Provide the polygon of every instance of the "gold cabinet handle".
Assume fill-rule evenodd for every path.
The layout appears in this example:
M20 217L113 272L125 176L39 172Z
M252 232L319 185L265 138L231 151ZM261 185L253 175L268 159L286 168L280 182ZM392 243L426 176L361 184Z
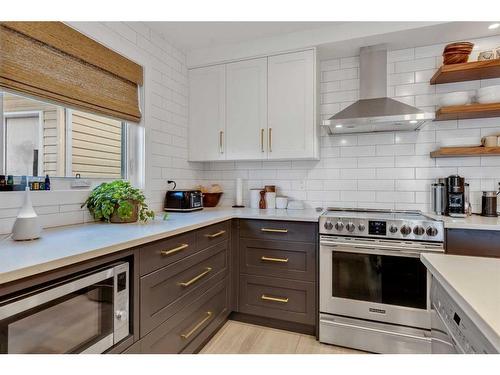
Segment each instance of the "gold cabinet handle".
M205 271L196 276L190 280L186 282L179 282L178 285L183 287L187 287L191 285L199 280L205 276L212 271L212 268L210 267L206 267Z
M210 320L213 314L211 311L206 312L206 314L208 316L205 317L198 323L188 332L180 335L183 339L187 339L191 336L204 324L209 320Z
M223 147L223 136L224 132L221 130L219 133L219 149L221 154L225 153L224 152Z
M163 250L161 251L161 255L166 256L176 253L189 247L189 245L187 244L183 244L179 246L169 250Z
M224 230L220 230L220 231L213 234L206 234L205 236L212 239L213 238L219 237L220 236L226 233L226 231Z
M272 152L272 128L269 128L268 131L268 148L269 152Z
M289 299L287 298L281 298L268 296L264 294L261 297L262 300L275 302L284 303L288 303Z
M264 145L264 133L265 131L262 127L260 135L261 151L263 153L265 152Z
M288 263L289 259L287 258L275 258L271 257L263 256L261 258L262 261L276 262L281 263Z
M288 229L281 229L265 228L261 228L261 231L264 232L282 233L287 233L288 231Z

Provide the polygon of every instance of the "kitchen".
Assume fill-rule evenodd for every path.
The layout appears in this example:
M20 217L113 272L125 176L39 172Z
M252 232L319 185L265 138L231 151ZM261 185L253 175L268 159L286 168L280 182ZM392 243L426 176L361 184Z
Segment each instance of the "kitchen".
M497 22L375 22L260 22L247 24L215 22L15 22L1 21L2 171L0 178L0 353L219 354L402 354L499 353L500 221L496 202L500 181L500 49L500 28Z

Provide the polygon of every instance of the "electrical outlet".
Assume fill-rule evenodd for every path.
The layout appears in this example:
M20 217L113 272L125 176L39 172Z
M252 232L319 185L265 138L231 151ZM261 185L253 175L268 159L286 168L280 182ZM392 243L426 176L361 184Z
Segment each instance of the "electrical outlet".
M91 187L91 183L90 180L77 178L78 179L74 179L71 183L71 188L87 188Z

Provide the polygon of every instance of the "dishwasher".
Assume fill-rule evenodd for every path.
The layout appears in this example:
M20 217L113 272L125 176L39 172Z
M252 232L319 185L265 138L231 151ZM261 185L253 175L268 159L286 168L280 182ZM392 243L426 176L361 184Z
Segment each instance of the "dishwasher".
M431 292L431 350L432 354L498 354L499 352L487 338L457 304L441 284L433 277Z

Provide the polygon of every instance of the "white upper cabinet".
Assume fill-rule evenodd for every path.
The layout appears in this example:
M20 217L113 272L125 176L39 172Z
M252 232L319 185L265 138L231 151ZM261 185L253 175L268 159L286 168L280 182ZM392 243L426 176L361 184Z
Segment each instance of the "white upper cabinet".
M189 132L188 136L189 146L189 161L197 161L225 160L225 122L226 114L225 103L226 99L225 80L225 65L214 66L194 69L189 71Z
M300 52L289 53L194 69L189 72L189 161L296 159L317 159L319 155L316 97L317 81L316 58L314 49Z
M253 160L267 158L267 58L260 58L226 64L226 141L227 151L226 156L227 160Z
M318 157L318 130L316 116L316 69L315 54L312 49L307 51L283 54L269 57L268 62L268 113L269 159L312 159Z

